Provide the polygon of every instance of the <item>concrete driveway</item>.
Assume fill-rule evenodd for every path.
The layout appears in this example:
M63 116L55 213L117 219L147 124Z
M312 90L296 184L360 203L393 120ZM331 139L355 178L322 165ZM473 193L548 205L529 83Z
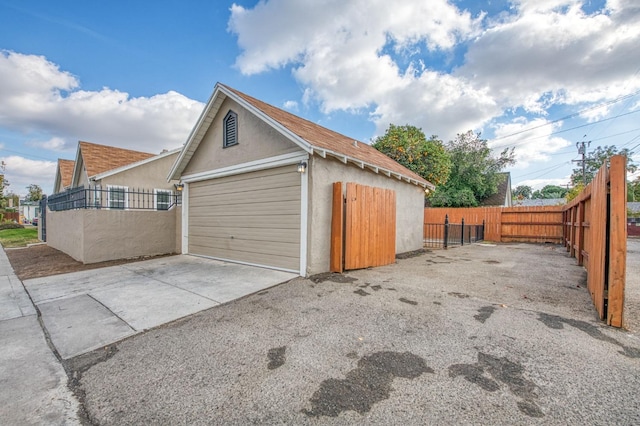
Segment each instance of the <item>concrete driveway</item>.
M23 283L42 315L42 320L51 341L62 358L67 359L107 345L143 331L259 291L295 278L296 274L190 256L180 255L86 271L27 280Z

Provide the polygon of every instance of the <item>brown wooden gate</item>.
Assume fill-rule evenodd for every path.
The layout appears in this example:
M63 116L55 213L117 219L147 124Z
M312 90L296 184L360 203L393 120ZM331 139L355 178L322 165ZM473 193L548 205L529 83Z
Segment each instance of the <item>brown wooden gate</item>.
M335 182L333 186L333 202L330 271L334 272L386 265L395 262L396 218L396 198L395 191L352 183ZM342 190L346 185L346 191Z

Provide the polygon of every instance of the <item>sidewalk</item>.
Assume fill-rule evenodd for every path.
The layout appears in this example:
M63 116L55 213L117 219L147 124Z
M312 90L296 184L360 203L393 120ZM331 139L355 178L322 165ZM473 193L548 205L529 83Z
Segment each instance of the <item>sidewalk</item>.
M62 366L48 346L35 309L20 280L16 277L4 251L0 249L0 384L0 424L14 425L23 424L80 425L77 415L79 404L67 385L67 376Z

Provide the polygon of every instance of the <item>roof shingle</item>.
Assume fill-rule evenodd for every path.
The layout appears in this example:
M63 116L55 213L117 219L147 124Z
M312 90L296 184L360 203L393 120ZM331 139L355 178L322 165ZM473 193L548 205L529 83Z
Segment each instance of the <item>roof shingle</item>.
M83 141L79 141L79 148L88 177L92 177L98 174L102 173L140 161L153 157L155 154L96 144Z
M58 159L58 168L60 173L60 177L62 185L65 188L70 186L72 182L74 168L75 166L75 161L71 160L62 159Z

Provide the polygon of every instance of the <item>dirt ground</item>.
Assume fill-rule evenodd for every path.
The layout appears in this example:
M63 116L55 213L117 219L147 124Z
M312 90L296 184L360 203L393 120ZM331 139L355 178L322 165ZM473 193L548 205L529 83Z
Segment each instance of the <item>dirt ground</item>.
M20 280L30 279L60 274L94 269L151 259L149 256L129 259L125 259L102 262L90 264L84 264L75 260L66 254L45 244L31 246L26 248L10 249L5 249L8 258L16 274Z

